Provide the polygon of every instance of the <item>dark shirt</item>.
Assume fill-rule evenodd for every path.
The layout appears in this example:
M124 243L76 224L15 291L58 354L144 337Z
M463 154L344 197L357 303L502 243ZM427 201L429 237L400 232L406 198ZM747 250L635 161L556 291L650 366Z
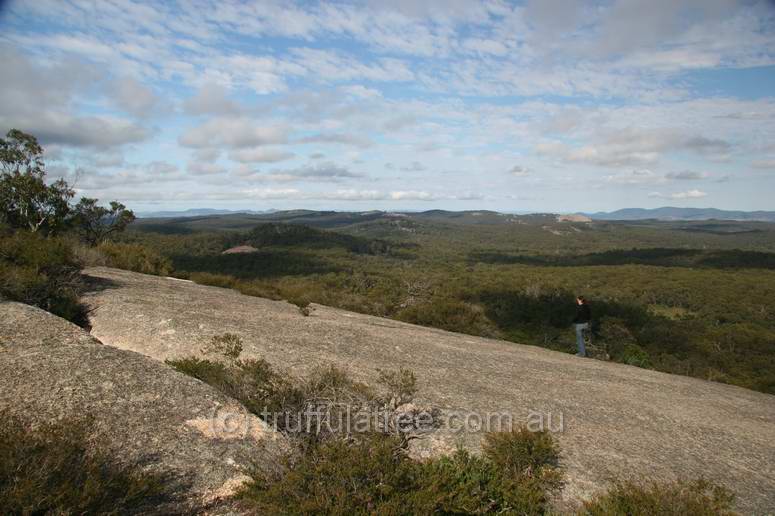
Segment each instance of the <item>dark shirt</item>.
M591 313L589 305L586 303L577 306L577 310L576 315L573 322L574 324L578 324L589 323L591 320Z

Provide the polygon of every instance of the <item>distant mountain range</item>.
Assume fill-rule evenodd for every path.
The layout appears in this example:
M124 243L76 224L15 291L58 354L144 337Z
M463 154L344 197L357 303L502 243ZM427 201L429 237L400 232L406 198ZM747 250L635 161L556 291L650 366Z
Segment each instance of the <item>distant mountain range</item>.
M170 211L142 212L137 214L138 217L143 218L167 218L190 217L196 217L214 215L238 214L242 213L247 214L262 214L274 212L274 210L259 211L247 210L233 210L221 209L200 208L178 211Z
M610 212L584 213L594 220L644 220L648 219L667 220L684 220L688 221L699 220L711 220L760 221L775 222L775 211L732 211L709 208L691 208L664 207L653 209L629 208Z
M275 215L281 218L297 218L301 217L326 218L375 218L397 216L406 216L417 219L454 220L461 222L465 221L483 223L510 222L504 217L512 217L516 214L505 214L487 210L465 211L432 210L421 212L385 212L381 211L359 212L348 212L301 210L290 210L286 211L270 210L263 211L200 208L180 211L141 212L137 216L141 218L174 218L203 217L225 215ZM743 221L758 221L775 222L775 211L732 211L709 208L693 208L664 207L653 209L630 208L609 212L585 213L574 214L573 216L585 216L595 220L620 220L624 221L647 220L680 221L722 220ZM547 217L549 213L532 214L524 213L521 217ZM563 220L573 220L566 215Z

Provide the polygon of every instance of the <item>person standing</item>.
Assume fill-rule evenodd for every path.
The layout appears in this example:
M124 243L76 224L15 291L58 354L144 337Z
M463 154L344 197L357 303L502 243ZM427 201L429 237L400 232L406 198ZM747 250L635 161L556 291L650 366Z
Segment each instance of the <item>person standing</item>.
M576 335L577 351L576 355L582 357L586 357L586 352L584 340L584 331L590 331L591 311L588 302L583 296L578 296L576 300L577 306L577 311L573 322L575 329Z

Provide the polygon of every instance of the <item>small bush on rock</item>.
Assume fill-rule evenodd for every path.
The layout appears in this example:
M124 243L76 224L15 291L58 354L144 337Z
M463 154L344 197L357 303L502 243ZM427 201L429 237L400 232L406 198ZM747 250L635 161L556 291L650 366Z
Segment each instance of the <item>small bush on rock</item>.
M613 516L625 514L631 516L731 516L735 514L732 510L733 495L726 489L703 480L698 480L693 482L655 483L641 485L630 483L621 483L586 504L580 514L586 516Z
M487 435L487 439L497 443L498 450L509 455L506 460L493 461L489 453L479 458L461 449L450 457L442 457L423 462L412 460L406 453L405 442L395 436L371 434L358 441L332 440L311 448L296 461L288 461L285 470L272 475L254 474L254 479L242 492L243 501L254 510L267 513L316 514L543 514L548 508L548 495L560 486L560 475L549 462L556 461L557 450L548 434L533 436L527 430L512 433ZM535 446L538 442L547 444L555 453L547 455L545 446ZM516 472L515 465L527 467Z
M218 354L223 356L232 361L237 360L243 351L243 346L240 337L234 334L227 333L222 335L213 337L209 343L202 349L202 354Z
M401 440L396 437L371 435L358 441L332 440L311 448L294 462L288 461L286 469L270 476L257 473L241 494L241 498L251 511L260 514L408 514L411 506L405 498L416 484L416 472L403 451Z
M173 367L207 383L244 404L247 409L289 437L296 446L289 452L281 469L270 473L256 469L238 496L247 512L263 514L500 514L541 515L551 513L550 499L563 487L563 474L558 464L561 451L550 433L519 428L509 432L485 433L480 457L460 448L455 454L417 462L407 454L409 441L425 429L392 421L359 429L359 415L385 412L402 415L401 408L411 407L417 390L415 374L410 370L380 371L378 382L384 387L380 393L352 379L344 372L334 367L314 369L303 379L277 373L264 359L239 359L243 342L235 335L226 334L213 339L203 351L220 357L213 360L190 358L166 361ZM732 497L726 490L702 482L644 486L624 483L587 504L581 514L593 516L639 515L729 515Z
M288 298L288 302L298 307L300 313L305 316L309 316L312 310L310 307L310 302L308 299L301 297Z

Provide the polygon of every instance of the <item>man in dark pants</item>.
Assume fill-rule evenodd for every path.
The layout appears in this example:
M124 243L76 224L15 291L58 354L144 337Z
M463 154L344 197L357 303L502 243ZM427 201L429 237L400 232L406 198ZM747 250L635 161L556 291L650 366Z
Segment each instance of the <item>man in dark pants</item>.
M583 332L590 330L591 312L589 305L583 296L579 296L576 300L577 306L576 316L573 322L576 333L577 351L576 356L585 357L586 355Z

